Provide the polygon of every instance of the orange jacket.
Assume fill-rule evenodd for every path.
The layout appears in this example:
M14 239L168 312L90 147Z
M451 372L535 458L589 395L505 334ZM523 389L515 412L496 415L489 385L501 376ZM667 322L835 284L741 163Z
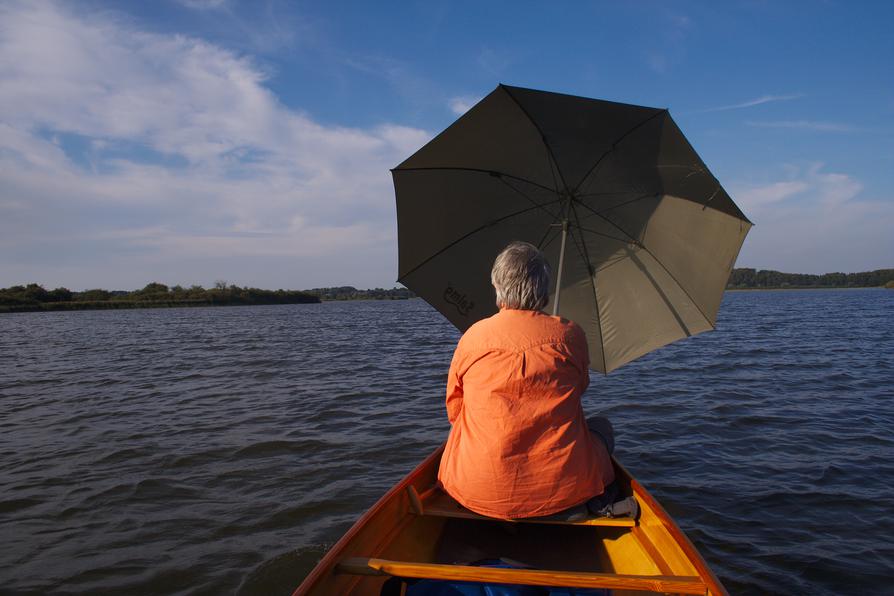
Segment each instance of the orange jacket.
M475 324L464 333L457 347L450 368L447 387L447 414L452 426L439 469L439 480L443 488L463 506L486 516L508 519L549 515L581 503L599 494L615 477L605 445L588 431L580 399L589 382L586 336L576 323L537 311L503 310Z

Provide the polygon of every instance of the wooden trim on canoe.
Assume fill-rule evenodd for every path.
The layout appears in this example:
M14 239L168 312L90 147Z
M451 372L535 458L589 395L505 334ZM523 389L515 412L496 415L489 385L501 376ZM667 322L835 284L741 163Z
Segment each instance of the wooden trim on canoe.
M699 552L658 501L618 462L613 458L615 464L630 480L632 488L637 498L648 504L654 510L657 519L661 521L665 528L676 541L705 582L711 594L728 596L728 592L723 586L704 560Z
M305 594L323 578L332 573L337 563L344 555L344 551L352 542L357 534L394 498L411 485L422 472L439 459L444 449L444 445L441 445L409 474L388 491L364 514L355 523L326 554L310 573L294 591L293 596L298 596Z
M522 569L512 569L393 561L371 558L349 558L338 564L335 572L362 575L387 575L408 578L482 582L519 585L554 586L568 587L621 589L683 594L707 594L707 585L697 576L658 576Z

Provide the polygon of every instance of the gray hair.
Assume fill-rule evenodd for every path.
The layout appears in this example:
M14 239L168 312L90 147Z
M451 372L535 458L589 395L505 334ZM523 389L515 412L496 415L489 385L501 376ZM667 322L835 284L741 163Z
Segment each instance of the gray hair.
M491 281L496 291L496 302L498 307L522 310L541 310L547 305L549 297L550 275L550 268L543 253L535 246L526 242L515 241L509 244L496 258L491 274Z

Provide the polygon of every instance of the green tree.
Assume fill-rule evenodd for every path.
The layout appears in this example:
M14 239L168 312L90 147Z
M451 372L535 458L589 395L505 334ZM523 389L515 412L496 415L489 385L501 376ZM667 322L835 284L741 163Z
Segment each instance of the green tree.
M77 296L78 301L108 301L111 297L111 293L102 289L93 289L80 292Z
M50 294L43 287L35 283L33 283L26 286L23 293L25 298L28 300L36 302L47 302Z
M151 282L141 289L130 294L128 298L144 301L160 301L169 299L168 293L169 289L167 285L156 282Z
M66 302L71 301L73 295L71 291L64 287L60 287L53 290L48 293L47 301L52 302Z

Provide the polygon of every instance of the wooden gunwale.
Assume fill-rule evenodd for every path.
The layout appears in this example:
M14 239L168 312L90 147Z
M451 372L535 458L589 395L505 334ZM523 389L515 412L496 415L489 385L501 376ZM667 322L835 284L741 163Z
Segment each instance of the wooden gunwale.
M309 592L321 579L334 572L336 564L344 556L344 552L369 521L378 515L381 510L394 498L399 497L400 493L417 480L441 455L444 449L444 444L437 449L409 474L388 491L365 513L354 524L333 546L307 577L302 582L294 592L292 596L300 596Z
M631 486L636 497L647 504L655 511L657 519L661 521L666 530L672 536L691 562L704 581L711 593L721 595L729 595L726 590L704 560L699 552L658 501L615 459L614 464L630 479Z

